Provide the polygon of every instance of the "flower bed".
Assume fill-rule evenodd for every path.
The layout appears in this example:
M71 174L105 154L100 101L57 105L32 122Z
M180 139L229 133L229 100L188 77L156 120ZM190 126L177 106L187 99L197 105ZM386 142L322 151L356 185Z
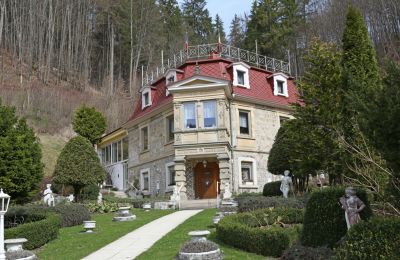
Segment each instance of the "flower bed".
M252 212L241 213L225 217L219 223L217 227L217 238L226 244L251 252L267 256L279 257L285 249L289 248L292 243L297 240L300 229L300 224L303 220L303 210L291 208L271 208L269 209L263 209Z

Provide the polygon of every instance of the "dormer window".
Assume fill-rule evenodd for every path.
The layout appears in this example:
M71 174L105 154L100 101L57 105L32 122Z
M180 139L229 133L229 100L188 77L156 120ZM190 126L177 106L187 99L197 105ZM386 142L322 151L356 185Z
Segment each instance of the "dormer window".
M150 106L152 102L151 101L151 93L150 88L146 88L146 89L142 91L142 109L144 109L146 107Z
M273 75L272 74L274 90L274 95L277 96L283 96L288 97L288 80L287 82L288 77L285 74L281 73L277 73Z
M242 62L236 62L238 63L234 63L231 65L233 68L233 85L236 86L247 88L250 88L249 80L249 76L250 66Z
M175 82L175 76L173 75L168 78L167 79L168 84L170 84L174 82Z

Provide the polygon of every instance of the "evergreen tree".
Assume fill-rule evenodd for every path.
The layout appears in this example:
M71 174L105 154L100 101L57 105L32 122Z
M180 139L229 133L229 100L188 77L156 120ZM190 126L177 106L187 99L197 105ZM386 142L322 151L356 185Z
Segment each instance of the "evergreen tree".
M284 58L289 47L293 43L295 34L295 27L298 21L296 0L257 0L253 2L248 24L245 41L245 47L250 50L255 50L257 40L258 52L264 55L280 58Z
M216 39L212 39L213 42L217 42L218 40L218 38L219 36L222 43L226 43L226 36L223 25L223 22L218 14L217 14L215 18L215 24L214 22L213 26L214 38Z
M186 29L189 35L189 45L201 44L205 43L210 42L210 38L212 35L212 20L210 16L209 17L209 12L206 8L206 0L184 0L182 7L182 11L186 25Z
M166 53L170 55L174 54L177 50L182 48L184 35L182 14L178 4L176 0L160 0L159 3L161 17L161 21L163 25L162 35L165 41L164 46L165 44L166 50L165 48Z
M242 48L245 36L246 30L246 24L244 19L239 16L235 14L230 26L229 40L229 44L235 47Z
M4 189L17 203L27 202L37 191L41 179L43 174L43 165L41 161L42 155L38 140L35 135L32 129L28 127L25 120L19 119L15 116L15 109L10 107L2 106L0 101L0 187Z
M88 139L81 136L78 136L71 139L65 146L61 152L56 165L53 179L55 183L70 185L74 188L74 194L78 202L80 199L81 190L88 185L97 185L103 182L105 178L105 171L101 165L97 154Z
M106 120L102 113L98 111L94 107L90 107L82 106L76 111L72 122L74 131L80 135L88 139L93 145L97 143L102 135L106 129Z

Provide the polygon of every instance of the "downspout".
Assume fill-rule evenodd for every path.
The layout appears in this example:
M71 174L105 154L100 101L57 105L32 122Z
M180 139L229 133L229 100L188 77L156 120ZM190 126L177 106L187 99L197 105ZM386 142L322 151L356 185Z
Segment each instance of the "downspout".
M232 106L232 101L235 95L234 93L230 93L232 94L232 98L228 99L229 109L230 125L230 129L231 135L230 133L231 139L231 160L232 178L232 183L233 191L236 192L235 179L235 169L234 152L233 150L236 146L236 132L234 131L233 122L233 118L234 118Z

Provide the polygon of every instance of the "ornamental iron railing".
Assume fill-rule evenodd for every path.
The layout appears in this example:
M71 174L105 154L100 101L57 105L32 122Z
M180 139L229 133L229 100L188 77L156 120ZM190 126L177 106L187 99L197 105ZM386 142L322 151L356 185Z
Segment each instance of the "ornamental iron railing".
M163 76L168 69L177 68L187 61L190 61L204 59L208 59L212 57L219 57L234 61L241 61L249 64L269 71L286 73L290 75L290 64L289 62L269 57L228 45L216 43L214 44L206 44L202 45L188 46L186 50L182 50L165 61L161 66L150 72L142 72L142 86L147 86L152 84L156 80Z

